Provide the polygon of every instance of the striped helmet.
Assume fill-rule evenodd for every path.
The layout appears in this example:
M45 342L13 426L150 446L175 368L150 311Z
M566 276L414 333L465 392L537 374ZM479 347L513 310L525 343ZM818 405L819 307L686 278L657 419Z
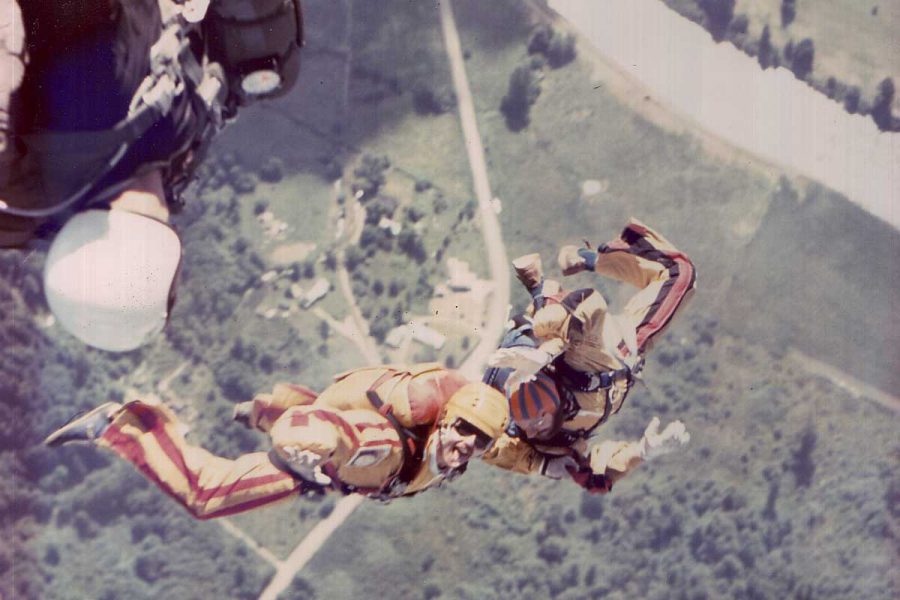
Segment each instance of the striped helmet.
M538 373L535 379L521 385L517 390L513 391L509 400L510 408L510 415L513 420L520 423L535 418L541 414L555 415L559 409L561 402L560 396L554 379L543 371Z

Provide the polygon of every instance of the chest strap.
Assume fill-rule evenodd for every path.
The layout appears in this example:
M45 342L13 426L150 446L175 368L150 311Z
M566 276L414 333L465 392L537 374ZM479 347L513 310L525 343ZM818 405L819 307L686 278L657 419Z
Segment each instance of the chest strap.
M399 373L389 370L378 378L366 392L367 398L372 405L396 430L400 439L403 453L403 463L399 470L380 490L381 494L390 497L402 494L403 489L412 481L420 469L424 458L425 443L430 425L411 428L404 427L393 414L392 407L384 402L377 392L377 387Z
M575 391L586 392L592 392L612 387L616 380L625 379L629 386L633 383L634 375L633 370L627 366L617 370L601 371L583 371L576 369L567 363L562 355L552 362L554 367L566 386Z

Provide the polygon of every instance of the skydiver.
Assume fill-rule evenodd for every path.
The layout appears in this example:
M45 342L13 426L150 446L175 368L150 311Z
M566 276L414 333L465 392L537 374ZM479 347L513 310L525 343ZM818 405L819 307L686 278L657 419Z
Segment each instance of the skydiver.
M44 288L48 305L62 327L90 346L110 351L129 351L147 342L163 329L174 300L182 249L177 232L169 225L170 212L179 206L179 197L215 134L245 103L282 94L291 88L298 74L302 29L299 0L179 0L104 0L19 2L0 0L0 63L4 75L0 79L0 247L20 246L35 238L53 236L44 269Z
M688 442L690 437L681 421L672 422L660 433L658 418L652 419L639 442L605 441L592 447L589 443L596 430L621 408L643 366L648 350L694 291L696 275L692 261L658 233L632 218L618 238L597 248L566 246L559 251L558 262L565 276L588 270L639 287L618 316L609 313L605 299L596 289L563 290L558 282L543 279L539 254L530 254L512 261L518 277L534 299L528 313L506 337L503 346L490 357L485 381L507 393L513 424L505 435L485 459L495 465L522 472L538 472L554 478L570 477L591 492L607 493L613 484L646 459L663 454Z
M468 461L485 454L508 425L508 404L500 392L480 382L469 383L460 373L433 363L406 367L388 366L356 369L340 375L320 395L301 385L277 384L271 394L263 394L235 406L234 419L271 436L272 452L249 453L231 461L187 443L177 418L167 407L134 400L124 405L108 402L62 426L44 440L50 447L83 440L108 449L129 462L197 518L204 519L234 514L264 506L300 493L334 491L345 495L354 493L385 501L418 493L464 473Z

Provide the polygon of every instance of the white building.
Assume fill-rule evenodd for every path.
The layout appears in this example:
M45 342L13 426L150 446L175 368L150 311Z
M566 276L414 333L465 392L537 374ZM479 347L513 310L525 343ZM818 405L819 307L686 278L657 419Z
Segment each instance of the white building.
M325 296L330 290L330 283L327 279L319 277L301 299L300 302L302 308L306 309L310 307L316 302Z

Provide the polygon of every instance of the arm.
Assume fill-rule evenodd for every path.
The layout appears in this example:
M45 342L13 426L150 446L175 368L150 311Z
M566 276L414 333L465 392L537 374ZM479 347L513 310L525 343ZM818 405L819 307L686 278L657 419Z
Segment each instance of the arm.
M635 442L613 441L604 441L592 448L590 455L590 467L592 472L607 479L610 489L613 484L626 476L644 462L669 453L687 444L690 440L690 435L681 421L673 421L660 433L659 428L660 420L655 416L649 423L641 439Z
M528 474L539 473L547 457L522 438L504 434L483 457L484 461L494 466L522 474Z
M251 401L241 403L235 406L233 418L248 427L268 432L287 409L295 406L310 405L318 396L310 389L302 385L286 383L277 383L270 394L259 394Z

